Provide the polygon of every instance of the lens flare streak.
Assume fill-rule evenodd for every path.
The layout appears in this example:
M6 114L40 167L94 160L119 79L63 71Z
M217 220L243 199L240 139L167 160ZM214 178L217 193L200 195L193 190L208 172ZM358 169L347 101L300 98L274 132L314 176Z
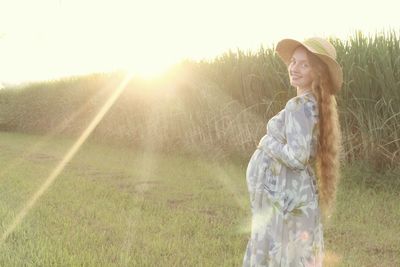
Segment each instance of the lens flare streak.
M63 170L68 163L74 156L82 145L90 135L123 91L133 75L127 75L124 79L119 85L114 92L102 107L101 109L91 122L89 125L69 150L64 157L52 172L41 186L29 200L26 204L11 223L3 234L0 241L0 245L4 243L10 235L22 221L28 213L34 206L38 200L46 191L50 187L54 181Z

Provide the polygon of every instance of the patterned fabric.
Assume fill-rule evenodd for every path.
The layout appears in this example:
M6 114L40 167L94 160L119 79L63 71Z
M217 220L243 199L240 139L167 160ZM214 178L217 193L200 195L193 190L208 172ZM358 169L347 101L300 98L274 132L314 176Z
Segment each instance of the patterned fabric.
M267 133L261 140L258 147L250 159L246 173L247 186L249 191L252 214L252 226L251 237L248 242L243 262L243 267L270 267L281 266L288 267L311 266L322 266L323 255L324 251L323 234L318 203L318 194L315 174L312 167L316 154L318 135L318 106L314 95L310 91L289 100L284 109L267 122Z

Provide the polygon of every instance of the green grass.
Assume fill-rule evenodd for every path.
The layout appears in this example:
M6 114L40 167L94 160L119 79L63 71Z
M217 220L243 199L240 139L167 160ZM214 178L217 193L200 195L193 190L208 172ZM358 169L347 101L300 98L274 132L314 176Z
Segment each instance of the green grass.
M249 234L248 227L250 212L244 175L247 162L239 161L216 162L202 158L180 154L172 155L155 154L147 151L133 151L126 148L106 146L87 143L78 153L6 241L0 245L0 266L240 266ZM398 204L400 188L399 169L380 173L375 172L366 165L344 166L342 182L339 189L337 211L331 221L325 225L325 244L329 261L339 263L335 266L398 266L400 262L400 208ZM62 158L74 140L9 133L0 133L0 231L2 235L18 213Z
M400 266L400 225L398 224L400 217L400 207L397 202L400 198L400 170L388 170L384 173L377 172L372 169L366 164L359 164L356 166L348 166L344 169L342 181L339 188L338 197L337 211L331 223L325 227L325 237L329 250L334 252L342 258L344 264L338 266Z

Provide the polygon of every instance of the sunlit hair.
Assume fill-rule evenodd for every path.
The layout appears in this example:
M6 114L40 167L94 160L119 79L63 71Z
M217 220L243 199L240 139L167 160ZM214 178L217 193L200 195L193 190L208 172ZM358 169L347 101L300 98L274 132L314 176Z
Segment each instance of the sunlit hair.
M317 99L319 111L319 131L318 146L316 162L316 170L318 179L319 197L319 201L322 211L325 216L329 216L333 211L335 207L336 193L337 185L340 178L340 155L342 150L341 141L341 131L338 117L337 104L330 76L326 65L318 57L307 51L308 56L313 72L312 90Z

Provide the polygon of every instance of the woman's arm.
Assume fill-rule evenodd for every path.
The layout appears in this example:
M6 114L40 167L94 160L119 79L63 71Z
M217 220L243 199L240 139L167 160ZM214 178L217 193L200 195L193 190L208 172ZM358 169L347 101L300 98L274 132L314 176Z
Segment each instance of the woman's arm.
M309 159L311 151L311 144L313 132L317 124L315 118L316 117L315 106L313 102L301 97L296 97L289 100L285 108L286 139L287 141L285 144L280 142L272 136L267 135L265 149L268 154L287 166L292 169L299 170L305 169Z

